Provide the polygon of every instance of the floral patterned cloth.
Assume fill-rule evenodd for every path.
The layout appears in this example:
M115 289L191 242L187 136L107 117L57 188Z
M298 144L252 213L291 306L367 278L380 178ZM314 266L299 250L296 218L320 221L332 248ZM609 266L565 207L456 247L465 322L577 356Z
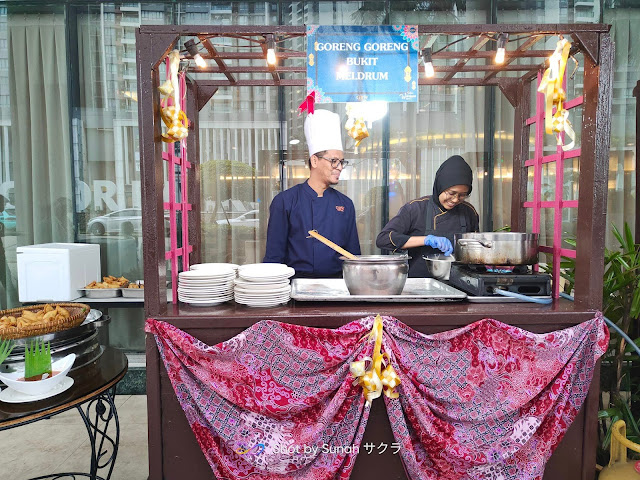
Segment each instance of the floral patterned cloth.
M608 347L608 333L600 313L592 320L558 332L535 334L487 318L462 328L433 335L421 334L391 317L384 317L383 348L401 379L398 399L385 398L391 425L410 479L469 479L530 480L543 478L544 465L580 409L590 385L595 363ZM336 329L320 329L269 321L259 322L232 339L211 347L166 322L147 319L146 330L154 335L170 379L188 421L217 479L349 479L370 412L361 390L348 373L350 363L372 354L373 345L367 338L375 317L368 317Z

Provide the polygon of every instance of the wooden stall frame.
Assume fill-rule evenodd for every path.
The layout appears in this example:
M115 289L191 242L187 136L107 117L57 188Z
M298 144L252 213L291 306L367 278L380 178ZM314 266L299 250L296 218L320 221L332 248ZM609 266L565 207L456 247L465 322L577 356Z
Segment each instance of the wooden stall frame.
M508 322L519 315L536 318L526 324L531 331L548 331L589 320L602 305L603 263L592 259L603 258L606 224L607 185L614 48L607 24L570 24L520 25L477 24L473 25L419 25L419 35L454 35L477 38L469 50L433 53L434 63L443 59L456 59L455 65L437 66L438 77L427 79L420 75L419 85L497 86L515 109L512 212L512 229L526 232L527 168L531 106L530 97L531 83L538 75L552 51L532 49L545 36L565 35L573 41L573 53L580 51L584 59L584 82L581 136L577 233L575 302L557 298L548 306L521 304L444 304L428 309L414 305L334 305L326 308L299 304L261 311L251 311L244 307L227 304L211 309L196 309L174 302L170 307L166 300L166 266L164 240L162 147L158 88L160 64L181 37L197 37L204 50L201 55L215 64L197 72L222 75L225 79L201 80L188 79L186 107L191 124L186 149L195 172L188 177L188 187L194 202L189 214L188 244L192 247L191 260L200 261L200 235L198 113L220 86L306 86L306 66L285 65L285 60L306 57L306 50L286 49L278 52L279 66L230 66L232 60L264 58L266 36L273 35L280 40L306 36L306 26L257 26L171 25L141 26L136 33L142 195L145 292L145 316L171 322L179 328L207 336L203 318L213 319L218 333L202 341L223 341L259 320L269 319L331 328L376 313L390 314L416 329L430 332L452 328L486 317ZM160 379L163 369L153 336L148 336L146 342L150 480L164 478L162 435L163 400ZM589 479L594 477L599 380L598 368L583 409L585 421L583 425L580 470L567 473L572 478ZM508 51L504 65L469 64L470 59L493 58L494 52L480 49L500 32L531 37L515 50ZM216 37L233 37L256 42L261 51L230 51L216 48L210 40ZM272 74L270 79L239 79L238 74L260 72ZM538 63L518 64L513 60L529 58ZM520 76L498 75L507 72Z

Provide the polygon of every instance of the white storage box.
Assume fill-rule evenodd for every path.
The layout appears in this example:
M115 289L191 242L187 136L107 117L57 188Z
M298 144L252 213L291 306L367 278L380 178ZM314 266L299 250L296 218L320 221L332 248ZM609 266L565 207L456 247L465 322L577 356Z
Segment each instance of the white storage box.
M82 296L82 292L78 290L93 281L101 281L100 254L100 246L93 244L67 243L49 243L45 244L17 247L17 265L20 302L61 301L70 301Z

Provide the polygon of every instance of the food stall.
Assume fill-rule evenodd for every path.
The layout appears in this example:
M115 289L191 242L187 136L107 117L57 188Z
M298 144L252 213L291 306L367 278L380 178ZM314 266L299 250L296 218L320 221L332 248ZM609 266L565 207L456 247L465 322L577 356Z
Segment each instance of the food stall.
M283 86L305 86L304 67L280 65L260 67L229 66L230 59L264 58L268 38L299 39L300 48L278 52L281 58L306 57L304 47L305 27L180 25L142 26L137 33L137 59L142 191L146 317L167 322L211 346L230 339L263 319L314 327L337 328L351 321L378 314L391 316L421 333L444 332L488 317L538 334L563 329L593 319L602 302L603 262L592 260L602 258L604 251L614 48L607 25L553 25L419 25L418 35L445 35L477 39L469 50L440 52L432 58L454 60L437 70L445 75L419 79L420 85L497 86L515 109L513 175L512 230L527 232L527 215L533 215L532 231L538 232L541 208L555 209L555 221L560 223L563 208L577 208L577 249L563 249L558 227L553 245L541 246L539 250L552 255L554 268L553 300L548 306L529 303L474 303L463 301L447 303L357 302L294 302L270 309L252 309L231 302L208 308L198 308L177 302L167 303L167 260L171 266L174 287L178 268L201 262L198 113L220 87L256 85ZM211 478L211 471L181 409L152 335L146 338L150 479L179 478L188 470L190 478ZM566 153L561 147L552 155L544 156L542 145L544 107L531 108L531 82L539 79L546 60L554 51L536 49L537 42L545 37L561 35L572 40L572 54L580 54L584 65L583 96L566 102L566 109L581 106L580 147ZM191 123L180 153L166 150L161 138L160 68L180 37L197 37L204 48L202 56L216 64L204 71L226 75L226 80L186 80L186 114ZM546 466L545 478L588 479L594 476L599 385L599 370L596 366L591 386L582 408ZM556 191L562 192L563 159L580 157L579 192L578 200L541 200L539 187L542 165L556 162ZM406 478L399 455L359 455L351 477ZM472 65L469 59L493 57L494 52L483 50L488 35L530 36L517 49L508 51L508 61L500 65ZM383 401L374 402L363 442L394 442ZM575 303L558 297L560 256L576 258ZM215 37L254 38L260 51L220 51L209 40ZM169 210L172 225L169 252L164 249L164 210ZM240 79L240 73L261 72L272 74L269 80ZM534 158L530 158L530 129L536 128ZM170 202L163 202L163 187L169 181ZM529 170L533 170L533 192L527 192ZM183 187L176 196L177 175ZM175 228L178 217L182 228Z

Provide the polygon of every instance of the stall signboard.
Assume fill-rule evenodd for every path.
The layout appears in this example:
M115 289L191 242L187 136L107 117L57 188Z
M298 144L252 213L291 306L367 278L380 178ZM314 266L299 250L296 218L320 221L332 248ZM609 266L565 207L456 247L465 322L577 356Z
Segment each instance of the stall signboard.
M377 100L391 102L417 102L418 88L418 62L419 40L417 25L371 26L317 26L309 25L307 29L307 93L314 91L316 103L373 101Z

